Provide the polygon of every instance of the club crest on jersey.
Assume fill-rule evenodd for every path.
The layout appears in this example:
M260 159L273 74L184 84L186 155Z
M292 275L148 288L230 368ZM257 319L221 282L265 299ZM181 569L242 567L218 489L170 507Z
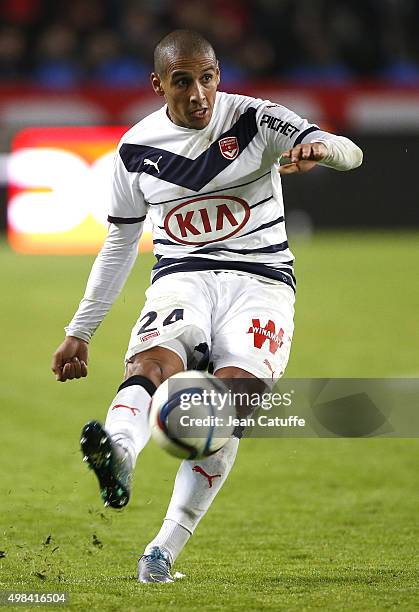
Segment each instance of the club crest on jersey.
M222 139L218 142L220 151L224 158L231 160L235 159L238 155L239 151L239 146L237 138L234 136L230 137L226 137Z

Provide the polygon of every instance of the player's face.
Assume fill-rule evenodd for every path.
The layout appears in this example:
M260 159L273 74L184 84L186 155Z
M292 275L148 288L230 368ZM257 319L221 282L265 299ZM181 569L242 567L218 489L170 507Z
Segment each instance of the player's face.
M220 78L220 74L218 64L210 54L191 57L184 57L180 56L168 61L166 74L162 77L154 73L150 76L154 91L159 95L163 95L166 99L170 118L176 125L193 129L204 129L210 121L214 106L216 93Z

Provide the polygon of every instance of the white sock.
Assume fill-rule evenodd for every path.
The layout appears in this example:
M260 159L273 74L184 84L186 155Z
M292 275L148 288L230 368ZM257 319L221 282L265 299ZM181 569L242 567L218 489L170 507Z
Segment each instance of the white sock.
M177 474L171 499L162 528L155 538L148 544L144 554L148 554L153 546L159 546L169 552L173 563L183 548L196 527L209 508L216 495L224 483L233 465L237 452L239 441L237 437L233 437L217 453L205 459L198 461L188 461L184 460L181 464Z
M149 554L152 548L156 546L168 552L171 560L172 565L187 542L192 533L171 519L165 519L159 532L157 535L147 546L144 554Z
M150 430L148 420L149 407L152 394L154 393L155 387L151 381L141 376L133 376L122 383L109 409L105 423L105 429L111 436L114 442L123 446L127 450L134 465L138 455L147 443L150 437Z

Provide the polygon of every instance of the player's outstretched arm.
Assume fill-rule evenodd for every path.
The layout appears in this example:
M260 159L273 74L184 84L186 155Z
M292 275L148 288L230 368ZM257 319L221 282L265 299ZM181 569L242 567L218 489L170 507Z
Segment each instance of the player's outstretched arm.
M363 153L361 149L349 139L345 137L323 132L323 136L316 141L299 144L292 148L282 153L281 158L288 158L291 162L281 165L279 170L280 174L290 174L298 172L306 172L310 170L317 164L341 171L346 171L356 168L362 164L363 158Z
M289 159L291 161L280 166L279 173L282 174L290 174L300 172L306 172L310 170L325 158L328 154L326 146L320 142L314 142L316 143L302 144L298 145L284 152L281 157Z
M77 379L87 376L88 350L88 343L81 339L71 336L67 336L60 346L58 347L53 356L51 366L57 381L65 382L67 380Z

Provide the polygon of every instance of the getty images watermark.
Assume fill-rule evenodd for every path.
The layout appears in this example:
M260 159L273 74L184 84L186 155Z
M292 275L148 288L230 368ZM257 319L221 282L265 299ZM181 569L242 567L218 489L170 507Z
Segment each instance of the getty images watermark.
M230 389L223 391L212 389L204 389L197 391L186 391L181 394L179 404L181 410L188 412L180 416L179 420L181 427L253 427L257 425L261 427L304 427L306 423L304 419L296 415L280 416L263 413L255 414L259 411L272 412L275 408L282 407L287 408L291 406L294 393L293 389L284 393L275 392L265 393L234 391ZM230 409L234 406L246 407L251 413L246 416L238 416ZM196 408L207 408L209 413L204 416L195 416Z
M222 437L230 435L234 428L239 429L243 437L391 437L419 438L419 378L397 379L279 379L272 388L272 381L261 381L254 379L211 379L206 385L194 378L189 380L182 378L169 383L169 397L176 393L179 400L175 410L170 412L169 418L180 436L187 437L205 437L209 427L215 428L215 435Z

